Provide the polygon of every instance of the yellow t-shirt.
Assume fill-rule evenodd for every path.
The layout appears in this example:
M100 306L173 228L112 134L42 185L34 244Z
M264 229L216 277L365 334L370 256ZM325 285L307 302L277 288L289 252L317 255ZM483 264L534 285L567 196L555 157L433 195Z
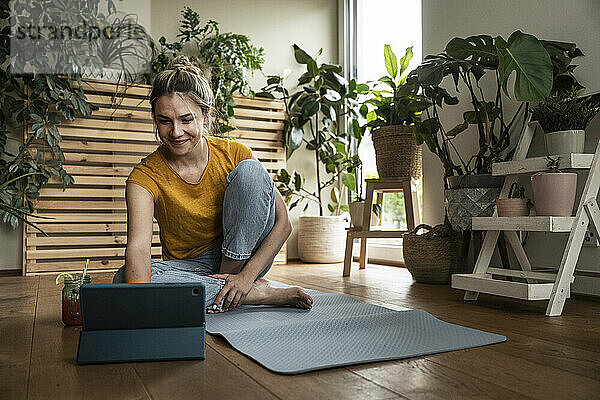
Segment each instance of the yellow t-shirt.
M127 181L144 187L154 198L154 216L159 225L163 260L193 258L203 252L219 246L222 241L222 210L227 175L243 160L252 158L252 151L247 146L234 141L207 136L208 150L208 163L198 183L189 183L182 179L171 167L164 156L162 146L141 161L132 171Z

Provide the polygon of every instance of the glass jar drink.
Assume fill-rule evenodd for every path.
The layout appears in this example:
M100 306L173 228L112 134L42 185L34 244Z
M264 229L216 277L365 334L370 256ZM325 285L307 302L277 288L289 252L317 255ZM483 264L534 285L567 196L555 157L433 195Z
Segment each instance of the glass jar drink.
M82 280L79 276L72 279L64 279L64 286L62 290L62 320L65 325L81 325L82 323L80 300L80 287L82 283L91 283L91 279L90 275L86 275Z

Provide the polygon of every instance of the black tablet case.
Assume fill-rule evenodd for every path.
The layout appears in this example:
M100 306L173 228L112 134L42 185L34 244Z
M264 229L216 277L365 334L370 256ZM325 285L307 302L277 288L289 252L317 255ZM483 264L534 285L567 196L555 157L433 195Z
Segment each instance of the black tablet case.
M121 284L82 284L80 292L83 327L80 336L77 358L77 364L95 364L140 361L177 360L188 359L205 359L205 295L204 286L199 283L154 284L150 283L123 283Z

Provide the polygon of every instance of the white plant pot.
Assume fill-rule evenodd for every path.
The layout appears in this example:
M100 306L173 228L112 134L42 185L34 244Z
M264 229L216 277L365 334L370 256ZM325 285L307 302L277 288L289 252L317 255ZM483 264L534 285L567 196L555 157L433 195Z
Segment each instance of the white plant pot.
M364 201L357 202L353 202L349 203L349 211L352 225L358 229L362 228L363 220L364 213L363 212L365 205ZM376 221L378 217L373 211L371 214L371 222Z
M299 257L303 262L316 263L336 263L343 262L344 258L346 234L346 229L348 226L348 222L346 218L341 216L320 216L316 217L308 216L303 216L299 218L298 238L298 251Z
M585 141L585 130L565 130L545 134L544 138L547 155L554 155L572 153L583 153Z

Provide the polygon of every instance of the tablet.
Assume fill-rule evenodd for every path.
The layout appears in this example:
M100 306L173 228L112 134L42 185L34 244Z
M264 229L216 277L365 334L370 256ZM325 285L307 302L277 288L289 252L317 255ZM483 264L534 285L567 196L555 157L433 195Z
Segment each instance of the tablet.
M198 359L205 359L205 290L203 284L197 283L161 283L82 284L80 291L81 307L83 326L80 336L77 357L77 364L92 364L143 361Z

